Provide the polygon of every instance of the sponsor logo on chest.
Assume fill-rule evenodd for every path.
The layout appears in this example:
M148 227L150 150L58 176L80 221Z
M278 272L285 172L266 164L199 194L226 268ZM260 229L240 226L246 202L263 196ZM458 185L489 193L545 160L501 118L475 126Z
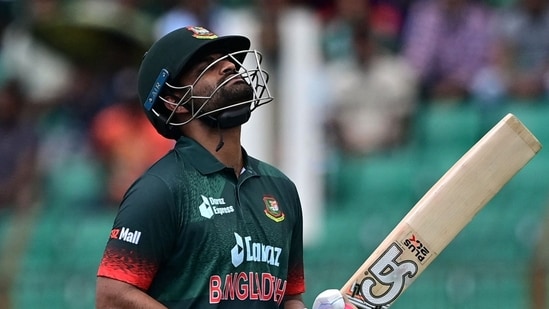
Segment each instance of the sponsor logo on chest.
M201 216L210 219L215 215L222 215L232 213L234 212L234 206L227 206L225 202L224 198L219 198L207 197L201 194L202 200L202 204L200 204L199 209Z
M269 265L277 266L281 265L279 261L282 252L282 248L277 247L253 241L251 236L242 237L238 233L234 233L236 244L231 251L232 264L237 267L244 262L256 262L265 263Z

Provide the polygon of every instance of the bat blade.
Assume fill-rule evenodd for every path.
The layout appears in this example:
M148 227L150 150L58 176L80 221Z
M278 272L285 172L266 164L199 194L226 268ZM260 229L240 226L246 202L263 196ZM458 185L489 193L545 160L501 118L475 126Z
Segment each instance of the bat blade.
M342 287L341 292L355 305L360 308L388 308L414 281L488 202L494 197L507 182L541 150L541 144L531 132L512 114L508 114L500 121L461 157L429 190L413 207Z

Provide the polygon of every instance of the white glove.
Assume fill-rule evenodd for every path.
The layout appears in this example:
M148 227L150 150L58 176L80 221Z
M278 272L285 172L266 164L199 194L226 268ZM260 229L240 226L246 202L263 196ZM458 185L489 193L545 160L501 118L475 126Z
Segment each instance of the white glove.
M312 309L345 309L345 303L342 293L337 289L329 289L320 293L316 298L313 304Z

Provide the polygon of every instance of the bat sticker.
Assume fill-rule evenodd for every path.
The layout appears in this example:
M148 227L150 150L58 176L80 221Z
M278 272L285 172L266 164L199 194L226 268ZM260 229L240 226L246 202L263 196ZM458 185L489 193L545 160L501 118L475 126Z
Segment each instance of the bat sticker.
M366 303L370 304L376 308L390 304L398 298L404 289L409 284L407 281L413 279L418 272L418 265L413 261L408 260L398 261L398 258L402 255L403 251L397 243L393 243L368 270L369 275L364 278L360 285L359 293ZM384 292L377 294L373 292L373 287L379 288L378 284L382 286Z

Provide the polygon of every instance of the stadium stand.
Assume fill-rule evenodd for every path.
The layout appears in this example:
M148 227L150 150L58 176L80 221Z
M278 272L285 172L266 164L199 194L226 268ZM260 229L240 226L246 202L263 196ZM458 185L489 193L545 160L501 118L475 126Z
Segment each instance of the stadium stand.
M308 289L305 299L309 305L318 293L327 288L340 287L424 193L483 133L483 115L471 105L458 106L425 108L416 119L412 141L400 149L360 158L341 158L338 172L330 183L338 187L327 202L326 223L321 242L305 249ZM543 215L546 211L549 185L549 152L545 148L488 204L440 255L395 304L393 308L528 308L529 302L528 269ZM34 224L26 253L22 258L13 294L14 308L92 308L94 304L95 274L114 215L113 210L100 211L89 207L76 207L79 196L89 196L86 179L93 179L94 175L88 168L76 165L74 169L75 175L64 175L65 179L53 179L50 183L51 194ZM543 144L549 145L549 133L546 129L549 105L544 103L529 106L516 101L503 107L492 118L498 118L508 112L513 112L536 134ZM73 188L72 193L59 188Z

